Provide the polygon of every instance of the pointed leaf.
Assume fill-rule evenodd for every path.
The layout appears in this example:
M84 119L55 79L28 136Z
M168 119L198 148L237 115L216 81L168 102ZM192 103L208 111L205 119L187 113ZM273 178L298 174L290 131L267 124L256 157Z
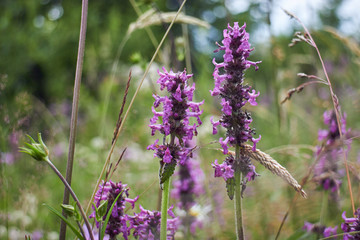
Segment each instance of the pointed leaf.
M76 228L69 220L62 216L62 214L52 207L44 203L43 205L44 205L53 213L63 220L69 227L80 240L85 240L83 236L81 234Z
M168 179L172 176L175 170L176 165L176 161L174 160L170 163L165 163L165 165L163 169L163 172L161 173L160 180L160 184L162 184Z
M231 201L232 199L233 201L235 186L235 179L234 177L232 178L227 179L226 183L227 193Z

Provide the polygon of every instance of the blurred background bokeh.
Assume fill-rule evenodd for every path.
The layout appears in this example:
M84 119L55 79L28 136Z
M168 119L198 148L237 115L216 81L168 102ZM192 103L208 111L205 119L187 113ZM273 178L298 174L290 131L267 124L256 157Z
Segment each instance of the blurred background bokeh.
M323 112L333 107L328 87L324 85L312 85L293 95L290 101L281 104L288 91L306 81L297 77L297 72L325 77L315 49L302 42L291 48L288 45L296 31L302 31L301 25L284 13L283 8L297 15L310 30L319 48L343 112L347 113L347 127L352 129L353 143L348 156L355 203L359 208L359 165L360 93L359 69L360 65L360 30L359 0L319 0L297 1L275 0L207 0L186 2L184 14L195 18L192 24L175 23L153 64L126 121L113 155L114 162L126 146L127 151L112 180L129 184L131 198L141 194L139 203L147 209L157 209L159 187L158 180L158 160L145 148L154 142L148 124L151 117L152 93L162 94L156 85L157 69L164 67L180 72L185 68L195 76L190 80L196 83L196 101L205 100L203 122L198 134L196 156L206 177L203 183L207 193L197 199L204 223L193 239L235 239L233 204L227 197L224 180L213 178L212 161L224 158L217 144L209 144L225 134L212 135L210 116L219 117L221 107L218 100L210 96L209 90L213 88L213 58L220 60L222 53L212 53L217 48L215 41L222 41L222 30L230 23L237 22L241 25L246 22L251 44L255 48L249 59L253 61L262 61L257 72L250 68L246 73L246 82L261 92L258 106L248 108L254 118L253 125L262 138L257 147L268 152L291 172L298 181L305 177L314 161L314 149L318 142L318 130L326 127L323 123ZM46 203L57 208L62 201L63 187L60 181L46 165L37 163L18 151L26 139L26 133L34 137L40 131L51 152L51 158L60 171L65 173L81 9L81 1L39 0L35 1L1 0L0 5L0 226L0 239L19 239L30 233L34 239L56 239L60 221L41 204ZM76 143L73 186L80 199L87 204L109 150L129 73L132 77L128 100L132 97L146 68L169 24L165 21L147 22L146 29L138 18L151 11L156 18L160 13L177 11L180 5L179 1L132 0L128 1L108 0L104 1L90 1ZM247 239L274 239L281 222L295 194L291 187L255 162L260 177L254 182L249 183L244 195L244 214ZM311 239L301 228L305 221L320 222L320 215L326 213L322 223L328 226L341 225L343 211L351 212L348 188L344 177L338 201L324 208L328 196L311 181L304 187L309 197L297 201L283 227L280 239ZM343 168L343 159L338 160ZM69 231L69 239L74 238ZM179 234L177 239L185 239Z

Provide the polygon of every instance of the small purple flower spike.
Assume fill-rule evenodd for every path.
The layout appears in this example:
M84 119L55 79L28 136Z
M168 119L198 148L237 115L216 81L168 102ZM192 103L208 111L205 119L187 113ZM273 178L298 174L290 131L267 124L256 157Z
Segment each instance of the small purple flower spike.
M166 164L176 165L177 163L184 164L185 160L190 152L184 145L185 142L190 141L197 135L197 127L202 124L200 117L203 111L199 108L204 102L192 102L195 85L189 86L188 83L188 79L192 77L192 74L186 74L186 71L175 73L172 71L168 72L164 67L163 72L157 71L160 77L157 82L162 90L166 89L170 96L159 97L161 96L153 95L155 101L152 110L154 116L151 118L149 126L152 130L151 134L153 135L158 131L162 134L164 140L162 145L158 144L160 139L156 140L154 144L149 145L147 149L155 151L154 156L161 159L161 165ZM162 104L162 111L155 110ZM196 119L196 123L191 123L192 119ZM168 137L168 143L165 141ZM157 122L161 119L160 123Z

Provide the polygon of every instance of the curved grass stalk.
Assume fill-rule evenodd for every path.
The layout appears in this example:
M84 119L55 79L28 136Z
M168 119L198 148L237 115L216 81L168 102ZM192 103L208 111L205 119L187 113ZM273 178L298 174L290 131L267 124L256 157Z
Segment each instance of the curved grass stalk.
M313 39L312 36L309 31L303 23L298 17L291 13L286 10L283 9L287 15L288 14L291 17L297 20L302 26L309 39L306 42L310 45L315 48L316 51L322 66L329 88L336 117L338 130L339 131L340 139L343 139L344 136L341 127L341 115L339 111L339 101L335 94L333 90L332 84L329 77L323 60L318 47L317 47L316 43ZM343 150L343 158L346 171L347 180L349 191L350 197L353 213L353 215L355 211L354 198L353 200L352 188L350 178L349 170L345 148L345 146L342 146Z

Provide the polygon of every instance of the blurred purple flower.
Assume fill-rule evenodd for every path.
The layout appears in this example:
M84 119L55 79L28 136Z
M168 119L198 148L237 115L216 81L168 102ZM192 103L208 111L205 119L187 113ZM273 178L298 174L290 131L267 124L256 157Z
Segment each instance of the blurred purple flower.
M304 223L303 230L307 231L307 232L316 234L322 236L326 238L337 234L337 229L338 227L336 226L332 228L333 227L328 227L318 224L313 224L305 221Z
M341 224L341 228L344 232L345 233L357 232L359 233L351 234L345 234L343 239L345 240L350 239L360 239L360 208L359 208L354 212L355 217L346 218L346 212L344 211L342 215L343 220L344 218L344 223Z
M236 21L233 27L229 26L223 32L223 36L222 45L218 44L218 49L214 51L217 52L221 50L226 52L223 56L224 62L218 64L213 58L213 63L215 67L213 75L215 81L215 85L214 89L210 91L212 96L220 96L223 114L219 121L210 120L213 125L213 134L217 134L217 126L220 125L227 129L226 139L220 138L219 141L223 149L223 153L227 155L229 147L241 146L248 141L253 142L253 150L255 151L257 142L259 141L261 136L257 139L253 137L256 131L249 126L252 121L251 115L243 108L247 102L253 106L257 105L256 99L260 94L249 86L244 84L244 71L252 66L258 69L258 62L254 62L247 60L251 51L249 40L249 34L245 31L246 23L241 28ZM228 160L221 164L217 164L217 160L212 165L215 169L215 177L222 177L226 180L233 177L234 167L234 161ZM242 155L239 160L238 166L244 175L249 180L254 180L256 175L255 168L251 163L248 157Z
M339 157L344 149L341 145L340 139L340 135L338 129L336 118L334 111L325 111L323 115L324 122L328 127L328 129L320 129L318 132L318 139L326 144L321 147L318 145L316 154L319 159L315 167L314 172L314 180L321 185L324 190L329 190L333 193L332 197L336 199L336 195L342 183L341 179L344 175L344 170L338 167ZM346 153L349 151L352 140L349 137L350 130L346 130L346 114L344 114L341 121L341 129L344 135L346 141L344 141L347 146Z
M173 182L173 188L171 192L171 196L178 201L177 207L185 212L185 216L180 216L180 220L181 224L184 228L185 233L189 228L191 232L194 235L197 227L202 227L202 222L195 216L190 213L191 208L197 204L196 198L197 199L205 193L204 186L204 181L205 177L203 172L198 161L193 157L191 160L189 155L186 161L179 167L177 172L174 175L175 179ZM192 147L190 142L186 142L186 147Z
M41 230L37 230L33 232L32 231L31 238L33 240L39 240L43 238L43 231Z

